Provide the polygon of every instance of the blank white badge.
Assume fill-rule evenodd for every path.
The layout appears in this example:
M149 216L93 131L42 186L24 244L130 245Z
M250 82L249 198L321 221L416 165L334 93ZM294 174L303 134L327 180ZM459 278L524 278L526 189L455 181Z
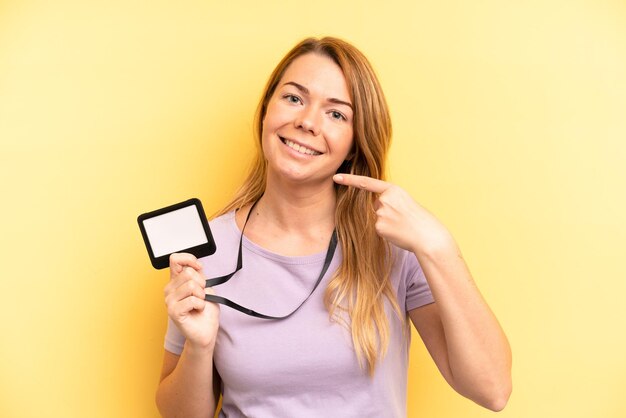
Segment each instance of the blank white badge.
M196 206L192 205L144 220L143 223L150 242L154 257L158 257L207 243L208 239L204 231L202 223Z

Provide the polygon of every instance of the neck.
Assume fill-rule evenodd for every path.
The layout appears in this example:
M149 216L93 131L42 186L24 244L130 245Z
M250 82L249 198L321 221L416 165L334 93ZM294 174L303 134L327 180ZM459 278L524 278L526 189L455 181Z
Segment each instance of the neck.
M316 234L322 231L328 232L334 229L336 197L333 181L306 186L298 185L276 184L269 175L265 192L254 210L264 222L277 228L284 232L295 232L303 234Z

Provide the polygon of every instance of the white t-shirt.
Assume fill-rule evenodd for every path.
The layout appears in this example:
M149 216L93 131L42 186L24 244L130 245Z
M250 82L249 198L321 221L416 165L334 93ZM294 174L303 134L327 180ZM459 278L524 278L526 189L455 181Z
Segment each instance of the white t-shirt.
M339 244L329 268L317 289L296 313L284 320L269 320L252 317L225 306L220 305L220 324L214 354L214 364L221 377L223 398L220 417L288 418L325 417L406 417L406 389L410 331L403 334L402 323L386 301L386 307L390 328L390 342L386 356L378 362L373 378L359 366L349 330L341 324L331 321L323 303L324 291L343 258ZM243 237L243 268L227 282L214 288L216 293L246 307L267 315L280 316L288 314L300 304L311 291L322 269L326 253L297 257L288 257L269 252ZM407 311L433 302L433 298L418 261L412 253L394 247L397 254L391 277L393 288L397 290L398 303ZM207 278L219 277L235 270L240 234L233 211L211 221L210 225L217 247L216 254L200 259ZM165 339L165 350L181 355L185 339L170 318Z

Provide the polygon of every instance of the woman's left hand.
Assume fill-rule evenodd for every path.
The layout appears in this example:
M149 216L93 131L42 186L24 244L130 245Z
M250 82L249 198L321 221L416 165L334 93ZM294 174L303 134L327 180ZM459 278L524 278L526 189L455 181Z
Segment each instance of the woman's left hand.
M378 194L375 206L375 211L377 218L375 226L377 233L382 237L397 246L417 254L427 254L444 248L448 248L456 246L451 235L445 226L440 222L433 215L420 205L404 190L398 186L384 181L368 177L348 174L337 174L332 179L339 184L362 189Z

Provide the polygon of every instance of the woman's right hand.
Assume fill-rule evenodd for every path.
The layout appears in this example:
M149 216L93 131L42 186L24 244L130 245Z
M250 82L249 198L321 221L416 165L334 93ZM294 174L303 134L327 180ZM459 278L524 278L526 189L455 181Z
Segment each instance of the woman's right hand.
M195 256L187 253L175 253L170 255L170 280L164 290L168 314L178 327L187 340L186 344L193 344L196 348L213 350L219 325L219 305L214 303L205 301L205 278L202 272L202 266ZM207 292L213 294L212 290L208 287Z

